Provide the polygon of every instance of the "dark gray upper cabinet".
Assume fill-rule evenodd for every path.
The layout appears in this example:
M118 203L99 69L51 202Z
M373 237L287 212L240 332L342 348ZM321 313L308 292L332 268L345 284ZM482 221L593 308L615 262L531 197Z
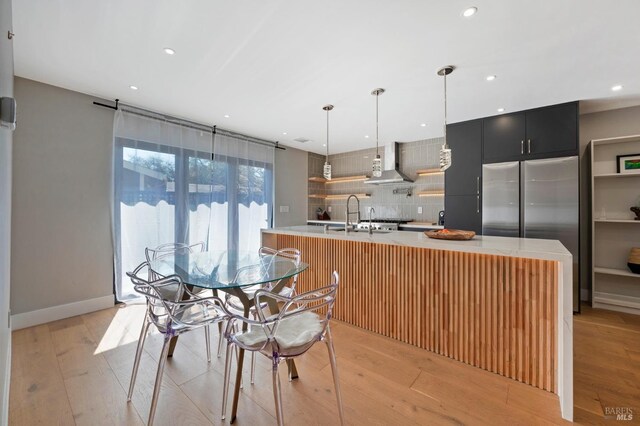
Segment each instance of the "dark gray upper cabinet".
M486 163L506 161L510 160L517 159L524 153L524 147L526 136L526 117L524 112L519 113L509 114L484 119L483 128L483 162Z
M578 107L577 102L569 103L487 118L483 121L483 163L489 163L546 158L577 154L578 148Z
M566 153L570 155L574 151L578 149L578 138L577 134L578 120L578 111L575 103L571 103L538 109L527 112L526 117L526 147L525 154L533 156L542 155L553 153Z
M445 187L447 195L476 195L480 190L482 166L482 120L474 120L466 122L449 125L447 127L447 141L452 150L452 165L445 173Z

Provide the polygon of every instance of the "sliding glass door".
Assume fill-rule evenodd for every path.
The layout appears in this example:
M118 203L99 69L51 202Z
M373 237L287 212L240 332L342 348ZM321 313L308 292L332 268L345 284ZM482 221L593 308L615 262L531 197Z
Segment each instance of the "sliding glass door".
M126 300L136 296L126 273L145 260L144 249L166 243L194 243L204 241L206 250L228 250L257 251L260 245L260 229L270 227L272 222L273 178L273 148L258 145L244 140L212 134L208 147L204 144L193 150L194 143L181 145L173 141L154 143L148 136L145 140L116 136L114 140L114 196L113 211L115 287L118 300ZM114 131L115 135L131 133Z

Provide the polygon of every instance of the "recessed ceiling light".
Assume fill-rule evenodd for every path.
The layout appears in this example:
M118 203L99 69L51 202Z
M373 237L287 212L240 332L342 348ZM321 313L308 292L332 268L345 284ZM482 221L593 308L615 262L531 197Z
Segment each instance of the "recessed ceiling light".
M422 127L426 127L427 124L425 123L421 123L420 126Z
M281 134L286 135L287 135L287 132L284 132Z
M226 114L225 113L224 118L230 118L230 115Z
M134 85L131 85L128 87L132 90L138 90L138 87Z
M465 9L462 14L465 17L470 17L476 14L477 10L478 10L477 7L470 7L466 9Z
M369 138L369 135L365 135L364 138Z
M323 147L326 147L326 144L323 144Z
M622 89L624 87L621 85L616 85L611 88L612 91L618 91Z
M492 81L496 79L496 76L494 75L490 75L486 77L487 82L488 81Z
M497 111L499 112L503 112L506 110L503 108L498 108Z
M165 53L169 55L173 55L175 54L175 50L171 49L173 48L166 47L163 49Z

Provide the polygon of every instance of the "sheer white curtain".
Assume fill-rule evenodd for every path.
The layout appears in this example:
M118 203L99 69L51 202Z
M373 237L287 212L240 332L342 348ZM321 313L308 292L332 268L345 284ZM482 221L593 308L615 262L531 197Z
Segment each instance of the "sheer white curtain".
M113 234L115 251L115 287L117 300L125 300L137 296L125 274L144 260L144 248L174 242L191 244L205 240L207 250L257 250L260 244L260 228L270 227L273 193L272 180L274 148L256 143L247 138L227 132L214 134L211 128L168 118L126 106L117 111L114 122Z

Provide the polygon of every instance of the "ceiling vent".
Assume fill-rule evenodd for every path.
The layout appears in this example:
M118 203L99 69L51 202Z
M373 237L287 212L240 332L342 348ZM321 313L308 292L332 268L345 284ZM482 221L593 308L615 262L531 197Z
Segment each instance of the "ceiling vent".
M293 139L295 142L304 143L309 142L310 140L306 138L302 137L300 137Z

